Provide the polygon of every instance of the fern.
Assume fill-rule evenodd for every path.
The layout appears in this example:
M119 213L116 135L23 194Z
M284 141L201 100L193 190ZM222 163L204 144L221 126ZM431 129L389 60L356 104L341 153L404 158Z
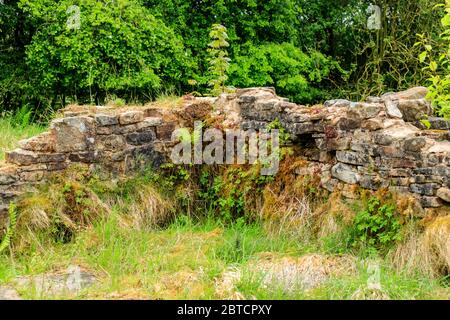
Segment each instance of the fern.
M15 230L17 218L17 206L13 203L11 203L9 209L9 222L6 233L3 239L0 244L0 253L4 251L9 246Z

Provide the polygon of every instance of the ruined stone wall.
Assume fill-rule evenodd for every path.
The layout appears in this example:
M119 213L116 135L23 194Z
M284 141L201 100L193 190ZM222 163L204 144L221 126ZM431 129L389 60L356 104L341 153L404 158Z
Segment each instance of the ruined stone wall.
M426 129L420 120L428 118L432 111L430 104L425 98L428 89L419 87L404 92L387 94L379 98L371 97L365 102L352 102L345 100L336 100L328 101L323 105L311 107L296 105L276 96L273 89L251 89L238 92L236 97L243 128L259 129L278 118L293 138L293 144L303 145L303 156L310 165L296 170L298 175L320 174L321 185L331 191L339 190L347 197L356 197L355 190L359 187L374 190L386 188L398 193L408 194L417 198L424 208L441 206L450 201L450 162L449 121L437 118L429 118L431 129Z
M6 164L0 165L0 213L6 214L10 202L22 192L27 185L39 183L52 174L66 169L72 163L80 163L92 166L101 166L109 171L120 174L126 173L142 163L152 163L157 165L165 161L163 151L164 143L170 141L172 132L175 127L175 122L163 118L159 112L153 108L131 108L119 109L100 107L78 107L77 110L66 110L63 117L52 121L49 131L28 139L19 142L20 147L12 151L6 153Z
M233 94L223 95L216 99L186 97L180 107L173 109L150 107L122 108L90 107L66 108L63 117L53 121L48 132L20 142L21 147L6 154L6 164L0 166L0 215L6 212L10 201L19 195L27 185L39 183L55 172L63 171L72 163L81 163L94 167L99 166L113 173L123 174L143 163L161 164L166 161L171 144L171 133L178 127L192 126L194 120L208 118L218 120L224 128L261 129L277 118L291 135L293 144L299 146L307 165L296 170L298 175L320 175L322 186L331 191L340 190L346 197L355 197L355 190L360 187L373 190L384 188L416 197L423 207L438 207L450 202L450 122L439 118L430 118L431 128L427 130L420 120L431 114L430 104L425 100L426 88L418 87L404 92L387 94L379 98L371 97L364 102L352 102L345 100L329 100L323 105L308 107L295 104L277 96L272 88L258 88L242 89Z

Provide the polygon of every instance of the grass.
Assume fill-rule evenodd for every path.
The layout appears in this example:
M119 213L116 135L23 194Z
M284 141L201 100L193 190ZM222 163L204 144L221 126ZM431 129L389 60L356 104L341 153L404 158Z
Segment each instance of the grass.
M12 117L7 117L0 118L0 133L1 131L0 140L0 161L4 159L6 151L12 150L18 146L18 141L28 138L43 132L47 129L43 126L35 124L19 125L14 125L14 121L12 121Z
M380 289L368 288L374 276L368 265L376 259L366 252L345 247L348 228L364 201L353 208L337 195L324 198L312 181L300 179L292 174L296 158L282 164L280 174L272 181L261 182L247 171L232 169L231 173L208 171L207 180L213 182L219 173L224 178L219 189L205 182L203 186L197 183L203 172L187 171L174 167L159 175L145 171L126 179L100 179L101 172L87 175L82 167L76 167L53 179L19 202L18 228L13 240L12 250L0 253L0 285L16 286L23 298L31 299L305 299L450 299L449 282L433 266L445 271L449 261L448 242L449 215L437 219L422 231L414 225L404 244L393 248L390 255L378 256L375 261L379 269ZM17 287L14 280L18 277L57 273L65 270L72 265L77 265L97 276L98 283L76 294L62 293L56 295L33 288ZM19 125L12 117L0 119L0 150L14 148L18 140L40 133L45 128L35 125ZM196 199L201 189L208 190L211 203L220 203L225 199L233 205L215 207ZM232 216L238 212L258 209L259 215L250 219L235 218L231 222L222 211ZM177 99L165 97L167 108L175 106ZM302 282L315 284L306 289L298 285ZM205 208L206 212L195 212L195 206Z
M42 295L36 290L28 290L20 292L27 299L51 299L55 298L70 299L121 299L206 299L229 298L246 298L269 299L352 299L357 291L365 285L369 276L363 260L359 260L356 274L349 276L333 277L317 288L308 291L296 290L287 292L274 286L269 289L262 285L261 278L255 277L255 266L269 257L292 259L304 256L313 250L310 246L306 246L292 237L275 236L268 234L261 224L223 226L217 221L207 220L200 223L195 223L187 217L180 218L164 229L148 231L131 229L121 226L119 216L115 213L93 225L79 234L73 242L66 244L56 243L42 247L37 240L27 253L0 256L0 283L8 283L17 276L34 275L65 269L72 264L80 265L97 275L100 280L98 284L81 292L75 296L68 295L52 296ZM401 274L391 268L386 262L382 262L381 283L386 296L392 299L448 299L449 290L441 286L437 280ZM233 285L231 290L220 282L227 270L239 270L243 274Z

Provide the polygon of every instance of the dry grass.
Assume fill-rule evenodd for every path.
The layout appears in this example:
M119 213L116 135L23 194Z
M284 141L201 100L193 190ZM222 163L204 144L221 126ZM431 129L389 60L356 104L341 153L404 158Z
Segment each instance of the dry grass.
M111 201L121 212L126 214L121 217L128 225L138 229L144 229L165 224L173 218L175 210L173 203L164 197L151 185L143 185L137 191L132 202L124 200L119 197Z
M400 270L413 274L417 272L434 277L448 276L450 273L450 216L436 218L427 224L424 229L417 224L411 224L407 230L405 240L392 251L389 256L395 266Z

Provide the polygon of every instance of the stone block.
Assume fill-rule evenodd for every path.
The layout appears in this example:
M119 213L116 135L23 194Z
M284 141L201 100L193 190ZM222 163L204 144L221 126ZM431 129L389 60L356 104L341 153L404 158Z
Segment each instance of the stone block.
M88 150L92 148L94 143L95 127L95 120L89 117L81 117L66 118L54 120L51 125L51 131L55 138L56 142L55 147L55 151L61 153L67 152L82 151Z
M66 160L66 155L59 153L37 153L30 151L20 149L16 149L13 151L6 153L6 162L13 163L19 165L30 165L39 163L58 162L62 162Z
M359 182L360 180L360 175L357 173L356 168L353 167L342 163L339 163L332 167L332 176L337 179L346 183L351 184L355 184Z
M144 112L142 111L128 111L121 114L120 113L119 119L119 123L122 125L132 124L137 123L143 121L144 117Z
M119 123L117 115L101 114L96 114L95 117L95 119L97 126L108 126L120 124Z
M435 195L437 190L440 186L439 184L433 183L428 183L424 184L411 184L410 187L411 192L416 193L427 196L433 196Z
M22 149L31 151L42 152L54 152L55 150L55 146L56 142L54 134L53 136L50 132L45 132L43 133L38 135L24 140L19 141L19 145Z

